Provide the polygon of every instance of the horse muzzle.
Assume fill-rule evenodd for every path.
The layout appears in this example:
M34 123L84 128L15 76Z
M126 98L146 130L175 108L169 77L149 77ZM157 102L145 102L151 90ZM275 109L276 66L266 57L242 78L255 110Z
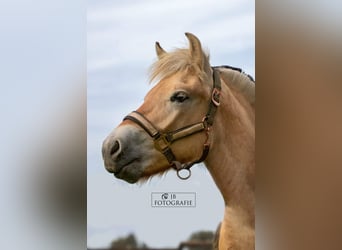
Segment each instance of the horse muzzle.
M138 181L142 175L144 170L147 155L146 150L151 140L143 133L139 130L132 126L126 125L124 126L120 126L111 133L104 141L102 147L102 155L104 162L105 168L108 172L113 174L117 178L122 179L130 183L134 183Z

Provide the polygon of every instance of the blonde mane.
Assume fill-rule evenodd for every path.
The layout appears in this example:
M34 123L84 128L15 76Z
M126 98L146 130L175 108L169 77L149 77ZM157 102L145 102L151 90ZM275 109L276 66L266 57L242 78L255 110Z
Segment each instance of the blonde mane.
M231 69L223 67L217 67L223 80L228 84L235 88L235 89L239 90L239 92L243 94L250 103L253 104L255 103L255 82L252 81L247 75L236 70Z
M149 79L150 83L161 80L170 76L178 72L184 71L189 73L196 74L202 82L210 81L211 79L209 59L209 54L203 52L204 58L204 69L206 70L201 70L199 66L196 64L191 56L189 49L177 49L167 53L162 54L156 62L151 65L149 72ZM222 79L228 84L234 87L242 93L252 105L255 101L255 83L249 79L247 75L238 71L223 67L215 67L220 71Z
M199 79L202 81L206 81L210 73L209 56L207 53L203 53L204 55L204 70L200 69L191 56L189 49L176 49L176 50L163 54L150 68L150 75L149 73L150 82L163 79L168 77L178 72L184 71L187 72L198 75Z

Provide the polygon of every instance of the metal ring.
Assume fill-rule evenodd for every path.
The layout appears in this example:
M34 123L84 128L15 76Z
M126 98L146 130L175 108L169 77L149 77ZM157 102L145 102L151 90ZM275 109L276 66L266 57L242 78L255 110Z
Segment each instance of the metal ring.
M220 106L220 92L221 94L220 90L215 87L212 92L212 95L211 99L213 103L216 107Z
M182 180L186 180L190 178L191 174L191 170L186 168L182 168L182 169L177 170L177 176ZM180 175L180 172L183 171L183 170L188 172L188 174L184 177Z

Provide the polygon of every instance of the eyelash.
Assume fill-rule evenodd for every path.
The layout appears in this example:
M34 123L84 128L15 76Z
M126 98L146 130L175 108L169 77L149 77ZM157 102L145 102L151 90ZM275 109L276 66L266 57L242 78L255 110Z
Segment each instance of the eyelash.
M177 92L172 95L170 99L171 102L175 102L182 103L188 99L189 99L188 95L185 92L181 91L179 92Z

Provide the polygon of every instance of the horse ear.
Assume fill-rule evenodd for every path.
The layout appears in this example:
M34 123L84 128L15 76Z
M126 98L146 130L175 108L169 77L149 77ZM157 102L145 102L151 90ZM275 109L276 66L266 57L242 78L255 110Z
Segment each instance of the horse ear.
M159 59L163 56L162 55L166 54L167 52L160 46L159 42L156 42L155 45L156 53Z
M190 45L190 52L193 59L198 65L202 70L203 67L203 57L204 57L200 41L199 40L196 36L190 33L186 32L185 34L189 41Z

